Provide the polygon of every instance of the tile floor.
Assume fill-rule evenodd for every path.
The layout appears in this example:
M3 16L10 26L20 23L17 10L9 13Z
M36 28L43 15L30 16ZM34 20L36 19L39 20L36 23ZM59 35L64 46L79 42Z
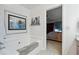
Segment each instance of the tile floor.
M36 54L39 55L61 55L62 51L62 46L61 42L59 42L48 40L47 43L48 41L47 45L47 49L46 50L42 50L38 53Z

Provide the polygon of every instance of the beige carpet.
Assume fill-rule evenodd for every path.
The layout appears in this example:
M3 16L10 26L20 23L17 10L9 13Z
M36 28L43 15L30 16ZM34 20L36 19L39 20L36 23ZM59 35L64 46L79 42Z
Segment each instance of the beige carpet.
M46 50L42 50L36 55L61 55L62 51L62 46L61 42L59 42L48 40L47 47L47 49Z

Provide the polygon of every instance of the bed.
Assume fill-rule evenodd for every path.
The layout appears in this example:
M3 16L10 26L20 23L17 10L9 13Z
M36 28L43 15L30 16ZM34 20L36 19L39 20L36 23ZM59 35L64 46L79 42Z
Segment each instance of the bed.
M55 35L55 32L53 30L51 33L50 31L47 35L47 39L49 39L56 40L54 39Z

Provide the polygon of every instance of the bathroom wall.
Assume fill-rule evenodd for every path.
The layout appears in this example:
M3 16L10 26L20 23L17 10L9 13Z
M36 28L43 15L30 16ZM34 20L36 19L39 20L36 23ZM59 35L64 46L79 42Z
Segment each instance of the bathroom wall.
M62 11L63 15L62 13L62 17L63 21L62 19L63 28L63 32L62 35L63 33L62 40L62 54L65 55L72 55L70 54L75 55L76 53L76 43L75 39L76 35L76 24L79 18L79 12L78 14L79 10L79 5L73 5L75 4L71 5L67 4L68 5L64 4L62 7L63 10ZM37 7L31 10L31 17L38 16L40 16L40 21L41 25L39 26L31 26L31 37L32 39L30 40L35 41L42 41L40 43L41 45L39 46L43 49L46 49L46 11L50 9L55 8L61 5L43 5L38 7Z
M5 3L4 5L0 5L0 41L3 41L5 43L6 49L7 47L9 48L11 48L10 50L12 49L12 47L15 47L16 46L16 44L13 45L13 46L10 46L8 47L8 43L14 44L12 42L14 42L14 41L20 41L21 42L21 46L19 48L25 47L24 46L26 46L28 44L32 43L30 42L30 28L29 25L30 25L30 16L29 15L30 15L30 10L26 8L23 7L23 6L15 4L15 5L12 5L10 4L10 5L8 4L6 5ZM5 25L4 25L4 21L6 20L4 19L4 10L12 11L10 11L17 14L24 15L24 16L27 16L27 20L26 21L27 21L27 25L26 26L27 26L27 29L26 30L27 30L25 33L19 33L19 34L10 34L10 35L7 35L5 31ZM12 53L9 53L9 54L12 54ZM4 38L6 38L5 40ZM3 37L1 38L1 37ZM18 43L18 42L17 43ZM9 49L8 49L9 50Z
M40 16L40 25L31 26L31 37L32 38L31 41L39 41L40 42L40 46L39 47L41 47L37 50L40 51L40 50L45 50L47 47L46 47L47 41L46 41L46 12L47 10L52 9L57 7L60 6L60 5L57 4L44 4L44 5L41 4L41 5L35 8L33 8L31 9L31 17L36 17L36 16ZM40 49L40 48L42 48Z
M63 17L62 15L63 19L63 36L62 49L62 54L73 55L77 54L76 53L76 41L75 43L76 35L76 29L77 21L79 21L79 5L77 4L64 4L63 7Z

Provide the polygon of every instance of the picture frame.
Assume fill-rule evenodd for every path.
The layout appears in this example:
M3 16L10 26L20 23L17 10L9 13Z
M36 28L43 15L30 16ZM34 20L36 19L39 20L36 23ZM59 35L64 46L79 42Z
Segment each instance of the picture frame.
M15 15L9 14L8 15L8 30L26 30L26 18L20 17Z
M18 14L18 13L7 10L4 10L4 18L5 16L4 21L4 26L6 35L17 34L22 33L26 33L27 31L27 16L26 16L22 14ZM22 28L17 28L14 26L10 28L11 24L10 25L10 21L13 21L11 19L19 19L24 20L25 24L26 25ZM22 24L21 26L23 26ZM14 18L12 18L12 17L13 17ZM24 27L25 27L25 28L24 29Z
M40 16L36 17L33 17L31 20L31 25L40 25Z

